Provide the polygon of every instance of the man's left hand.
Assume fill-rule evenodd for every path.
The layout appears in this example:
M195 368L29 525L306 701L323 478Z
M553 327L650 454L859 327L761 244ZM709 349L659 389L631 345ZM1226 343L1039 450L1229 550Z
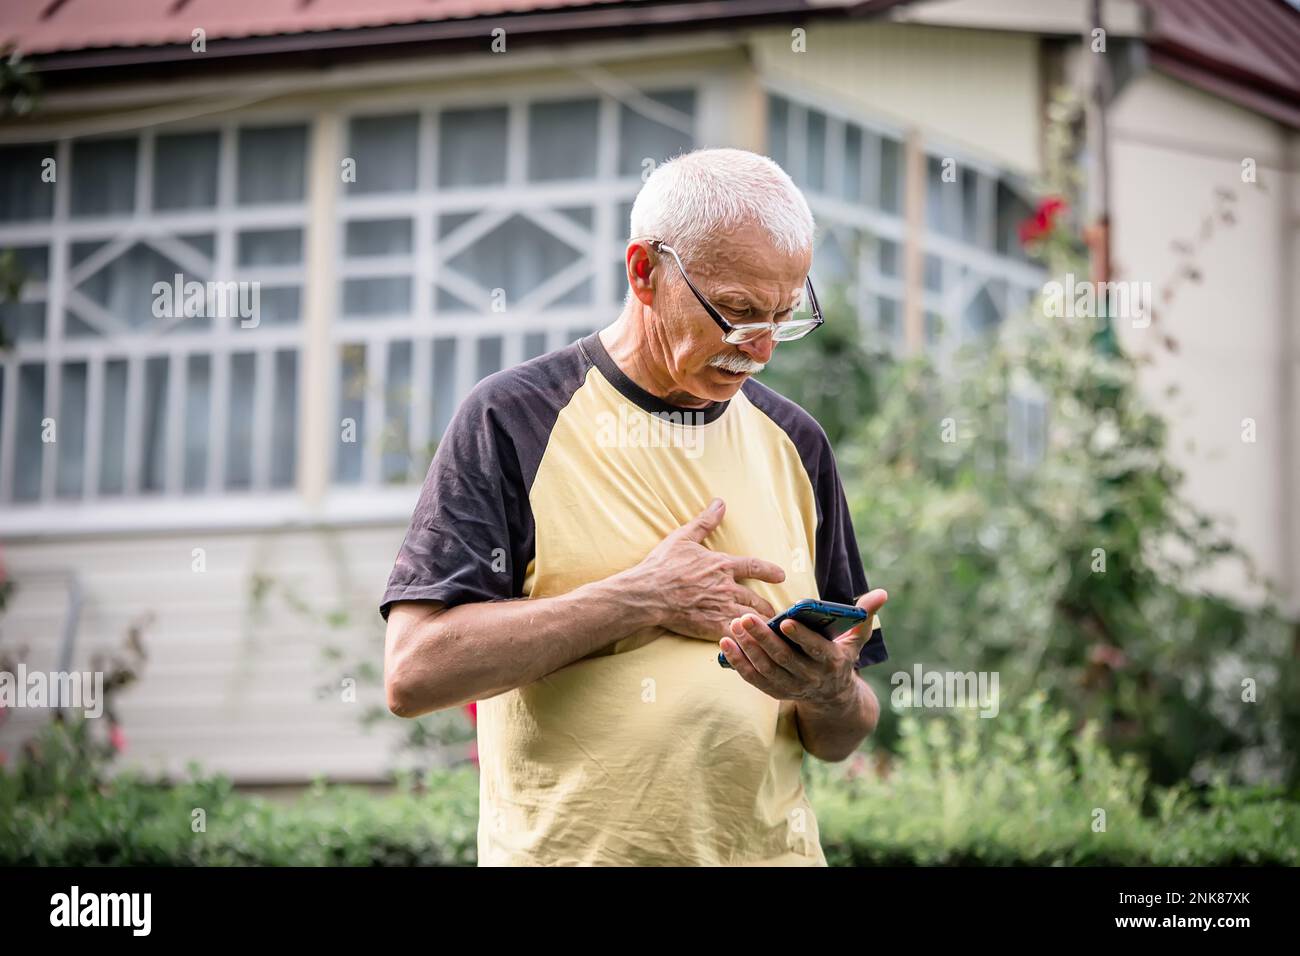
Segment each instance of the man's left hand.
M750 614L729 621L729 636L721 638L720 648L733 668L749 683L775 699L796 701L814 708L832 709L853 695L857 660L861 648L870 638L875 613L887 602L888 594L882 589L876 589L861 597L855 605L869 613L866 620L838 637L830 640L794 620L788 619L781 623L782 632L803 651L797 650L779 638L758 615Z

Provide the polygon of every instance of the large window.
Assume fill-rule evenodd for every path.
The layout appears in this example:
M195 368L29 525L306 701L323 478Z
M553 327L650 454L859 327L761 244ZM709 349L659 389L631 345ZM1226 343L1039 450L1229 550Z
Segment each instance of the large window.
M843 295L867 336L883 350L900 352L906 343L903 322L903 265L905 166L902 132L837 113L774 91L768 97L769 151L806 193L819 225L813 272L824 299ZM942 361L957 347L995 331L1006 317L1026 305L1042 279L1040 271L1025 259L1016 240L1016 225L1030 209L1016 178L927 146L926 220L921 238L924 255L922 293L926 349Z
M290 487L294 484L308 127L300 122L145 132L0 148L0 248L15 248L27 278L21 302L0 306L0 324L12 349L0 355L0 508L101 499L212 495ZM256 283L260 302L247 293L242 304L258 307L244 319L235 299L215 311L206 297L193 309L184 308L186 283ZM174 291L180 276L182 294L160 304L160 283Z
M349 116L342 150L355 171L340 201L339 320L334 329L335 356L332 477L337 486L368 486L419 481L456 405L477 379L565 344L608 322L620 307L626 288L622 257L631 204L650 165L693 147L697 96L693 89L667 88L623 99L593 94L519 96L485 101L425 104L419 109L370 112Z

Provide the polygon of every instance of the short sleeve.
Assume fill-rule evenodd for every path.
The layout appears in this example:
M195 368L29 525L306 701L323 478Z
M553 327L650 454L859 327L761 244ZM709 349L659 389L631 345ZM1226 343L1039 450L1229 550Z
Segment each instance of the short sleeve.
M824 600L845 604L853 604L870 589L864 570L845 495L829 442L823 438L824 442L815 490L817 496L819 517L816 542L816 576L819 593ZM888 656L879 615L870 622L871 636L861 649L856 665L859 669L886 661Z
M524 577L534 544L532 518L518 458L507 431L481 386L468 396L453 418L433 457L403 542L398 553L379 608L386 621L393 602L405 600L439 601L449 606L521 597Z

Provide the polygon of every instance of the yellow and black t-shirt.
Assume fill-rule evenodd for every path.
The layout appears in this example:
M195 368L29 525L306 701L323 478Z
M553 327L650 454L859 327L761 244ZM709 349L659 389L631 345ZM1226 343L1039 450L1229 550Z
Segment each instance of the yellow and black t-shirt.
M703 543L708 548L771 561L786 570L784 583L743 582L779 610L810 597L849 604L869 590L829 442L819 425L802 408L751 378L732 399L699 409L678 408L644 391L619 369L594 333L579 342L483 379L463 402L439 445L381 603L383 616L397 600L431 600L448 604L556 596L637 565L666 535L695 517L717 496L728 505L722 523ZM825 865L816 822L801 781L803 753L791 702L777 702L717 663L718 644L651 628L620 640L533 683L477 704L480 779L479 865ZM858 666L885 661L887 655L878 617Z

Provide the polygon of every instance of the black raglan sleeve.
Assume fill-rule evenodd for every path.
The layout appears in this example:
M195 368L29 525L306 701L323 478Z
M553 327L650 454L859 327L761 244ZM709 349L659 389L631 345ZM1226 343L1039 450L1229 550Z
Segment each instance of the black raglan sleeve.
M381 601L380 612L386 621L392 603L405 600L438 601L450 606L520 597L533 548L533 522L518 456L502 416L501 387L486 379L472 390L453 417L435 453Z
M815 486L819 517L817 529L815 574L821 599L837 603L853 604L870 589L863 566L846 499L830 445L823 435ZM881 622L878 615L869 622L871 636L861 649L857 663L858 669L888 660Z

